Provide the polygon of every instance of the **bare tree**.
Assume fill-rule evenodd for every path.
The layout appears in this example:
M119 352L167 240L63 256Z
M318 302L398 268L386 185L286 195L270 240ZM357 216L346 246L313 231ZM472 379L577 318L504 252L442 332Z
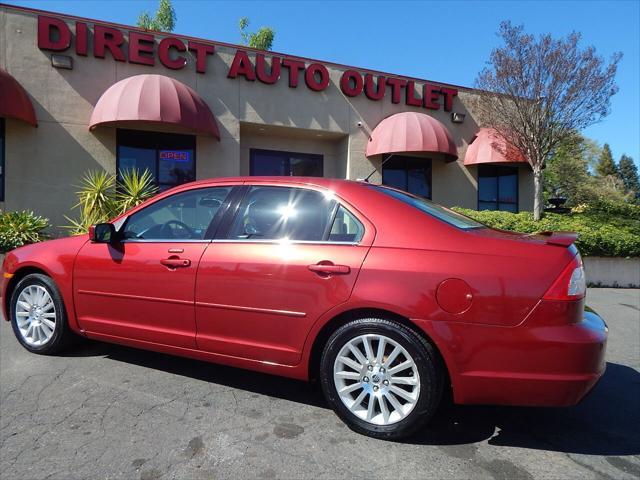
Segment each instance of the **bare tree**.
M533 170L535 190L534 209L534 220L540 220L542 213L543 170L546 161L558 146L564 141L587 126L599 121L610 112L610 99L618 90L614 78L622 53L615 53L608 65L595 51L595 47L579 48L580 33L572 33L565 38L555 39L548 34L536 38L524 32L524 26L514 26L508 21L501 23L498 35L505 44L492 51L488 65L477 76L476 85L481 91L477 105L480 122L496 130L497 134L520 151L525 157Z

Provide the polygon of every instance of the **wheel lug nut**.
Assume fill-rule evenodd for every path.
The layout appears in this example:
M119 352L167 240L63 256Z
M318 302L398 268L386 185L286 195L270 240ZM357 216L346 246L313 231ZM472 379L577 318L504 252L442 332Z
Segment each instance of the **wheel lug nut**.
M365 383L369 382L369 379L366 375L363 379L363 380Z
M387 386L389 385L389 381L385 379L383 382L384 385Z
M368 368L367 366L368 371L372 371L373 370L373 366L372 365L368 365Z
M381 373L384 373L385 371L384 367L381 367L380 370Z
M379 387L376 385L374 385L373 389L374 391L378 391Z

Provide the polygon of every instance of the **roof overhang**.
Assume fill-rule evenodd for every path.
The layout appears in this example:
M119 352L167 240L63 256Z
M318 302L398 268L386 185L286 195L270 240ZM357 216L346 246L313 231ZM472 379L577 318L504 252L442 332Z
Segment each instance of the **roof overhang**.
M219 130L213 114L207 104L193 89L173 78L154 74L146 74L126 78L116 83L104 92L98 101L92 113L88 126L92 130L101 125L112 124L119 122L148 122L177 125L198 133L220 139Z
M15 78L5 71L0 68L0 117L17 119L25 122L34 127L38 125L33 105L26 91L18 82Z
M442 153L447 160L454 160L458 158L456 145L448 129L438 120L428 115L414 112L402 112L390 116L381 121L372 131L370 140L367 145L366 152L367 157L384 154L413 153L417 152L430 153Z
M512 145L501 135L495 130L488 128L481 128L475 136L467 149L464 160L464 165L468 166L480 164L528 164L526 158L516 147Z

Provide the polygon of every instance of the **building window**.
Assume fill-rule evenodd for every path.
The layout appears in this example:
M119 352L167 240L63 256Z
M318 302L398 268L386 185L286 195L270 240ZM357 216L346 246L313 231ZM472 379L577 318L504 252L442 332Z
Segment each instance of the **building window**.
M388 186L400 189L412 194L429 199L432 197L432 164L431 159L396 155L390 155L383 159L382 176L382 183Z
M478 168L478 210L499 210L513 212L518 212L518 172L517 167L494 166L488 165L480 165Z
M185 135L129 130L117 129L117 164L118 176L123 171L134 169L142 171L147 169L151 172L157 186L162 191L181 184L195 180L196 144L195 135Z
M5 201L5 123L3 118L0 118L0 201Z
M278 151L255 149L250 149L250 175L255 176L302 176L323 177L323 155Z

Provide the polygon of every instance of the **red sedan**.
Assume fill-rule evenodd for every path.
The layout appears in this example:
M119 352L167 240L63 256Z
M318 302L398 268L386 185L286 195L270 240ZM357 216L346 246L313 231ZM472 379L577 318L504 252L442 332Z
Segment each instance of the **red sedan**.
M398 438L414 433L430 419L447 389L456 403L552 406L574 405L591 389L603 372L607 329L601 318L584 310L585 277L573 234L522 235L493 230L429 201L390 188L363 183L319 178L252 177L203 181L184 185L159 195L109 223L92 226L89 234L26 246L8 253L3 264L3 308L19 342L32 353L52 354L64 348L75 335L301 379L319 379L328 402L352 429L375 437Z

